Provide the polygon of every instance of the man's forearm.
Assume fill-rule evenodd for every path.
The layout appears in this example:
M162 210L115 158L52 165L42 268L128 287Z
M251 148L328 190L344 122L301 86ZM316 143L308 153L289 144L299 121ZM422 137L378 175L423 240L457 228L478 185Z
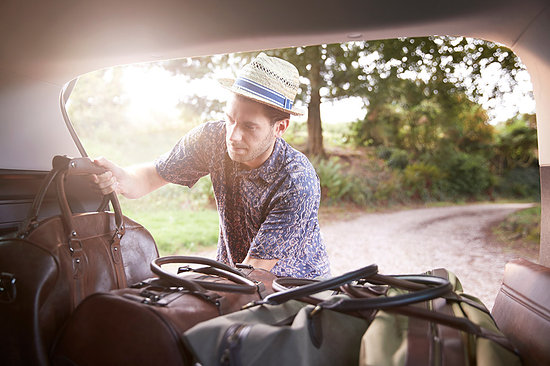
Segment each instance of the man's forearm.
M279 260L280 259L270 259L270 260L254 258L249 255L247 255L247 256L243 262L243 264L251 265L252 267L256 268L260 268L269 271L276 265Z
M105 195L114 191L119 194L132 199L139 198L163 186L168 183L158 174L153 162L126 168L122 168L110 161L104 158L100 158L93 161L96 165L104 167L108 172L95 176L94 180L103 194Z
M145 164L134 166L125 169L127 175L128 183L123 185L121 192L125 197L133 199L141 197L163 186L168 183L158 174L153 162Z

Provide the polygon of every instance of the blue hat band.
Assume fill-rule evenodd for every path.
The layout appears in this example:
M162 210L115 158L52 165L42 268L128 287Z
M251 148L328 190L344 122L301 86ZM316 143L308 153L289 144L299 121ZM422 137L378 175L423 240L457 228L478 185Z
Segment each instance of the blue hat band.
M234 81L233 86L246 91L270 102L284 109L291 110L293 105L293 101L281 94L273 90L246 78L240 77Z

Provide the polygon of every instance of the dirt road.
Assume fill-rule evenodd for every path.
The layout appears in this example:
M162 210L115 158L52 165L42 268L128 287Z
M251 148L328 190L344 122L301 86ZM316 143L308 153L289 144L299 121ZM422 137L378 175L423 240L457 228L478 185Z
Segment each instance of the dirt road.
M529 204L478 204L472 205L417 209L388 213L363 214L354 219L322 226L323 237L329 253L333 276L375 262L379 267L379 272L384 274L417 273L440 267L444 267L455 273L460 279L466 292L478 297L491 309L500 286L505 263L518 256L493 242L487 232L489 224L502 220L513 211L529 207Z

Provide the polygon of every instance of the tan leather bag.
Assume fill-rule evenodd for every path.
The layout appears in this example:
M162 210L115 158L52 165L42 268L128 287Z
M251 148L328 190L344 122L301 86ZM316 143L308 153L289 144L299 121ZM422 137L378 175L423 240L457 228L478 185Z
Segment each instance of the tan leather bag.
M200 322L240 310L244 304L260 300L272 292L272 282L276 277L270 272L261 269L245 268L235 269L206 258L173 256L156 259L156 264L183 263L205 264L205 268L193 269L186 266L180 268L181 275L172 275L166 272L154 271L160 278L149 279L130 288L95 294L84 300L72 315L64 328L52 353L52 364L57 366L72 365L149 365L180 366L193 364L189 353L182 339L183 332Z
M72 214L65 194L65 177L74 174L86 174L103 172L86 158L71 159L59 156L53 159L53 169L46 178L34 202L28 217L22 225L17 237L0 240L0 271L4 277L10 277L13 284L10 296L0 297L0 320L5 328L2 332L10 335L8 342L1 342L0 351L13 364L45 364L55 336L76 306L87 296L96 292L124 288L152 276L149 263L159 255L152 235L141 225L123 216L116 196L112 193L109 197L115 212L96 212ZM47 191L54 181L61 211L60 215L37 221L38 213Z

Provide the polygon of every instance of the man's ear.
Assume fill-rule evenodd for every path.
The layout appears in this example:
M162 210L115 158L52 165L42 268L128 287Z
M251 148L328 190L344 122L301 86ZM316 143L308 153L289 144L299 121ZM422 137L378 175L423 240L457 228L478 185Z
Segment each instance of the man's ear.
M274 130L276 137L282 137L288 127L290 122L289 119L286 119L275 122Z

